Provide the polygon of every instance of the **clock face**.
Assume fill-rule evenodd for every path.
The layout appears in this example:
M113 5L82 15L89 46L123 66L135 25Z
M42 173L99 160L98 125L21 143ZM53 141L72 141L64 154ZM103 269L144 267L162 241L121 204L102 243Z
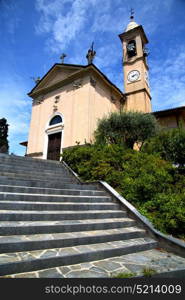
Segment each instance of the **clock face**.
M140 77L140 72L137 70L133 70L129 72L127 78L129 82L133 82L138 80Z

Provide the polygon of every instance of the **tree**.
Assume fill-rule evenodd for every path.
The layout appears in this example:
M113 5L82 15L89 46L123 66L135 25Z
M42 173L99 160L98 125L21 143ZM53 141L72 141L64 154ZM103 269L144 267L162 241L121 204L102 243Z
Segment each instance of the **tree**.
M107 117L102 118L104 119L99 120L98 127L95 133L95 139L97 144L119 144L123 145L127 148L133 149L135 143L138 143L139 146L142 147L143 142L150 137L154 136L158 129L158 125L157 121L154 116L150 114L146 114L139 112L124 112L118 113L114 112Z
M0 153L8 153L8 151L9 147L7 138L8 136L8 128L9 124L8 126L7 121L5 118L1 118L3 119L0 119Z
M143 147L142 151L150 154L151 153L159 153L162 158L169 161L182 167L185 165L185 129L181 126L178 128L168 130L164 129L159 132L156 136L148 140L143 146Z

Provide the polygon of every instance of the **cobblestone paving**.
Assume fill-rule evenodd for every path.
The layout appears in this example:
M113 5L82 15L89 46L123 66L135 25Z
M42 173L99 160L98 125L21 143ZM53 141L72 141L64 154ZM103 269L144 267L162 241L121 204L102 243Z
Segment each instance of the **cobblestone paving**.
M136 276L143 275L143 268L149 268L154 270L158 273L185 269L185 258L180 257L171 253L158 250L154 249L152 250L144 251L137 253L129 254L117 257L96 261L78 264L74 265L65 266L32 272L5 276L3 277L16 278L105 278L114 277L120 273L134 273Z

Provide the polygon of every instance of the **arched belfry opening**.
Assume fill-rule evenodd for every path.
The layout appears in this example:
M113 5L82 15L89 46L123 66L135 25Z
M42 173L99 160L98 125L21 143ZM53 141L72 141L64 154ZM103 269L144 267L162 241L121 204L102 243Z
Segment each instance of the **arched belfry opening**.
M127 44L127 52L128 58L130 58L137 55L136 45L136 41L134 40L130 40Z

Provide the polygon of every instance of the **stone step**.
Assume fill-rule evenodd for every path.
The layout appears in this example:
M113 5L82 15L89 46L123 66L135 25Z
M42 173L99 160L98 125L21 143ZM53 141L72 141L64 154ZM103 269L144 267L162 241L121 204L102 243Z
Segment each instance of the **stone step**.
M53 180L56 179L60 180L59 179L70 181L72 181L73 177L73 175L61 174L56 174L51 172L47 173L42 171L37 170L33 171L28 169L26 170L16 170L12 169L6 170L7 169L1 170L0 168L0 175L3 176L8 176L15 177L20 176L24 178L25 177L32 178L49 179Z
M47 170L53 172L58 172L63 171L67 173L70 171L65 167L66 166L62 163L58 163L58 165L50 165L46 163L42 164L29 162L21 162L17 161L5 162L0 160L0 164L2 168L6 167L9 168L11 167L13 169L19 168L23 169L27 169L29 168L33 169L38 168L40 170Z
M25 178L29 178L29 180L36 180L40 179L42 181L52 181L54 182L56 180L59 182L64 183L71 183L73 182L73 178L71 176L71 178L63 176L58 177L57 175L57 179L55 176L51 175L50 176L43 174L45 175L39 175L36 173L23 173L23 172L19 174L20 173L6 172L1 172L0 170L0 178L1 176L5 177L4 176L10 179L12 179L12 178L24 180ZM1 181L0 179L0 183L2 183ZM74 181L75 183L75 180Z
M100 210L88 211L22 211L0 210L1 221L50 221L71 220L92 219L117 218L121 217L126 217L126 212L122 210L113 210L115 211L110 210L106 210L98 211Z
M94 231L85 231L69 233L59 233L49 234L31 235L9 236L3 237L5 236L0 236L0 253L4 253L17 252L37 250L44 249L70 247L78 245L87 245L95 243L101 243L114 241L121 240L125 240L135 238L145 237L145 230L135 227L125 227L127 228L114 229L110 229Z
M143 274L144 270L147 268L155 270L156 274L155 273L154 277L163 278L185 278L185 258L176 255L170 252L166 252L155 249L151 249L134 253L127 254L119 256L107 258L100 260L87 262L65 266L60 266L32 272L13 274L2 277L5 278L70 278L112 278L116 277L119 273L132 273L134 277L138 280Z
M1 154L0 152L0 159L1 163L18 163L22 165L27 164L28 166L32 164L34 164L38 166L43 166L56 167L60 167L62 162L52 160L48 160L36 158L27 157L12 155Z
M44 180L36 180L32 179L32 180L25 178L20 179L1 176L0 177L0 184L3 185L11 185L28 187L41 188L69 189L91 190L97 189L96 190L100 189L97 184L90 184L70 183L65 183L61 181L57 180L52 181Z
M57 168L50 169L46 167L45 169L44 167L40 168L39 166L35 166L29 165L31 166L26 166L11 164L1 164L0 162L0 168L1 172L13 172L22 173L20 172L26 173L31 172L36 173L34 172L41 174L48 174L46 173L52 174L56 176L61 176L59 175L66 176L71 176L71 174L65 169L64 168L61 163L61 167L56 169Z
M134 226L136 225L136 222L132 219L124 217L126 218L96 219L95 221L94 219L63 221L40 221L30 222L32 221L16 222L12 221L8 222L6 221L2 222L0 221L0 236L15 235L40 234L43 233L56 233L86 231L110 229L114 229L123 227Z
M0 192L0 204L2 200L3 201L23 201L42 202L86 202L90 203L97 202L113 202L111 198L112 197L104 196L96 196L68 195L60 195L44 194L40 194L20 193L7 193Z
M0 255L0 276L13 274L34 271L39 270L46 269L59 266L65 266L85 262L93 261L122 255L146 250L152 249L157 247L157 242L150 238L139 238L135 239L131 239L123 241L116 241L105 243L94 244L88 245L81 245L73 247L59 248L40 250L36 250L28 252L6 253Z
M39 202L27 201L11 201L5 200L7 201L0 200L0 210L10 210L15 211L13 210L20 211L28 210L30 211L34 210L39 211L67 211L65 210L71 211L75 210L76 211L81 211L86 210L84 211L91 210L91 211L98 210L113 210L111 211L117 210L120 208L120 204L106 203L101 203L95 202L91 203L83 202L79 203L71 202L66 203L64 202L51 202L53 203L47 202ZM95 200L97 199L92 199Z
M105 196L108 194L107 193L103 191L99 191L95 189L93 190L81 190L80 187L77 189L55 189L49 188L29 187L12 185L1 185L0 183L0 193L21 193L26 194L31 193L29 194L34 194L61 195L71 195L90 196Z

